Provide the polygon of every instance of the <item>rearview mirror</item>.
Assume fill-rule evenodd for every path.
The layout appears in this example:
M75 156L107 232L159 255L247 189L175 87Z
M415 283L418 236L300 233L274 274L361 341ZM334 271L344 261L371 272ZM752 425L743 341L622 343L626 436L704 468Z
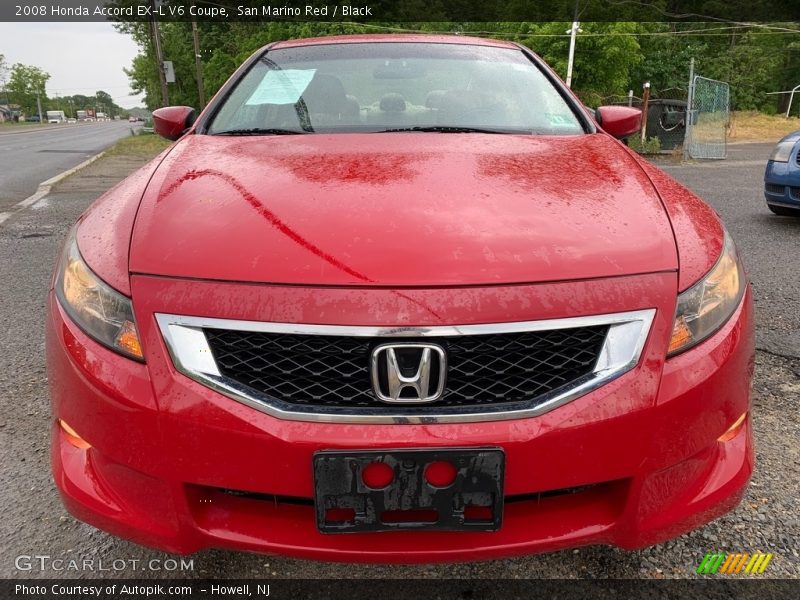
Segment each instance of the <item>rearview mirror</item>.
M596 109L595 114L597 122L605 132L616 138L621 139L629 136L640 131L642 120L642 111L636 108L620 106L601 106Z
M185 131L191 127L195 120L195 109L185 106L172 106L158 109L153 112L154 131L161 136L172 141L176 140L182 136Z
M373 77L377 79L411 79L424 77L426 73L422 65L416 62L403 60L388 60L373 70Z

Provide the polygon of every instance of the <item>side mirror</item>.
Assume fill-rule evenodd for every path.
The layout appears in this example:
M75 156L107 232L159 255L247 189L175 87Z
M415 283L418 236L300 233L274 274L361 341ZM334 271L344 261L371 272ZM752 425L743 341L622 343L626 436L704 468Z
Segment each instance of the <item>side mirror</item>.
M191 127L195 120L196 114L193 108L185 106L174 106L170 107L166 107L155 110L152 114L155 132L165 138L174 141L181 137L185 131Z
M636 108L619 106L601 106L595 111L596 119L598 123L604 131L616 138L621 139L629 136L640 131L642 120L642 111Z

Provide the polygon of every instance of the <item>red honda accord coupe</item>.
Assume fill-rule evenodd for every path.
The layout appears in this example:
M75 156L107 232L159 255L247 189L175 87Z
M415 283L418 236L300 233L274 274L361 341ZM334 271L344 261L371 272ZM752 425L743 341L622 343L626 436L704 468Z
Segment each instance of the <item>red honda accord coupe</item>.
M639 130L640 112L626 107L600 107L593 116L535 54L513 43L463 37L354 36L275 43L256 52L231 78L197 119L187 106L156 110L155 130L178 142L91 205L69 234L50 289L47 346L52 403L52 465L66 507L79 519L135 542L182 554L217 547L339 561L424 562L488 559L591 544L636 548L666 540L718 517L740 501L753 468L749 393L754 361L753 302L735 245L711 207L615 140Z

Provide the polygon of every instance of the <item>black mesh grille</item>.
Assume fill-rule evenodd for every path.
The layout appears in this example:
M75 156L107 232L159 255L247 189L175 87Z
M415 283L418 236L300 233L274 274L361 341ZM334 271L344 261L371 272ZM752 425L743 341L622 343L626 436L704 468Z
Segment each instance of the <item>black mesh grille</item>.
M784 194L785 187L781 185L772 184L768 183L765 183L765 188L766 192L776 194Z
M373 338L283 334L213 329L204 330L221 374L260 393L298 407L391 408L377 400L372 389L369 364L372 349L379 344L392 342L392 338ZM427 337L416 341L440 344L446 349L448 363L445 396L429 406L438 407L481 406L525 402L529 402L592 372L609 327L604 325L549 331L433 338ZM415 341L403 337L398 342Z
M206 329L205 334L222 375L261 393L291 404L308 407L372 408L386 406L377 400L372 389L369 364L372 347L391 342L390 338L372 338L265 333L216 329ZM444 396L430 406L450 407L527 402L570 383L592 371L608 330L607 325L551 331L416 339L443 346L447 354L447 383ZM409 342L414 340L402 337L398 342Z

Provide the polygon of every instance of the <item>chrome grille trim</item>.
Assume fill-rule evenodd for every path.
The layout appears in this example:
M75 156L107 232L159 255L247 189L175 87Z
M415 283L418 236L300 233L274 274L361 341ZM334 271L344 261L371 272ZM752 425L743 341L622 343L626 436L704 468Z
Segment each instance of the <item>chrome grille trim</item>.
M156 319L176 370L191 379L228 397L279 419L318 422L388 424L484 422L534 417L550 411L594 390L634 368L638 364L656 312L654 308L634 311L583 317L505 323L420 327L381 327L277 323L185 316L157 313ZM275 401L223 376L215 363L203 330L207 328L289 334L395 338L460 336L557 330L607 324L609 330L592 374L578 380L570 387L545 396L534 408L508 410L477 407L473 410L437 411L435 405L431 405L431 412L423 416L404 414L402 407L377 414L358 414L357 410L301 411L277 407Z

